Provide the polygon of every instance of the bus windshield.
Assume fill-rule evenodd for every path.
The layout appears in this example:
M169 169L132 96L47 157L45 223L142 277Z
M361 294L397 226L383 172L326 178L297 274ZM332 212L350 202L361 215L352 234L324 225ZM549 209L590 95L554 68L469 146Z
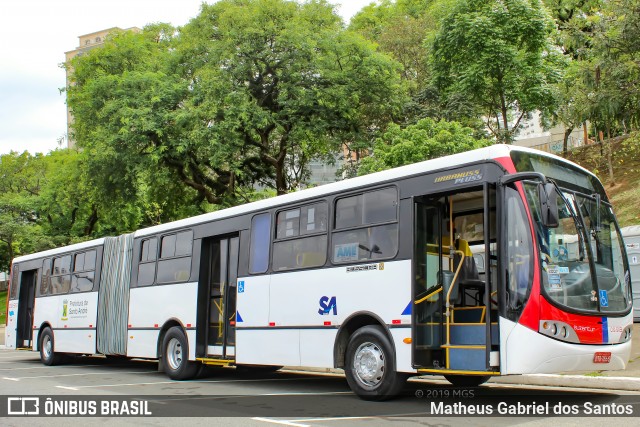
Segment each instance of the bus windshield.
M628 279L625 275L623 244L611 207L606 201L597 201L595 197L588 195L602 188L598 181L577 169L572 170L562 164L562 176L553 177L554 168L546 167L547 177L556 180L562 193L558 200L559 214L559 226L554 228L546 227L542 224L536 183L525 183L524 187L527 200L534 219L537 243L541 261L543 290L547 298L556 304L577 312L597 314L610 313L625 313L631 308L632 298ZM537 160L539 165L544 160ZM589 185L581 187L580 183Z

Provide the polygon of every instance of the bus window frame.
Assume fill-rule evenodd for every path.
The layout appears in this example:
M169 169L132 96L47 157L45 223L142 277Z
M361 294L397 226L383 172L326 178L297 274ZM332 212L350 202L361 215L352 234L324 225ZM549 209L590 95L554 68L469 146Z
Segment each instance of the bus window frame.
M87 248L86 250L73 253L71 273L71 283L70 287L69 294L78 294L90 292L94 292L96 285L96 274L98 262L98 251L95 247L93 248ZM73 278L79 273L93 273L92 288L87 290L75 291L73 289ZM84 265L86 262L86 253L95 252L94 266L93 269L85 269ZM82 254L85 256L83 260L83 270L76 270L76 264L77 256Z
M160 237L156 235L151 235L153 236L148 236L142 239L139 244L139 249L138 263L136 273L136 282L135 287L147 287L156 285L157 265L159 250L160 246L158 242ZM140 281L140 266L148 264L153 264L153 277L151 283L141 284ZM152 260L142 260L143 248L145 242L148 242L152 240L156 240L156 244L154 256Z
M369 187L365 189L361 188L355 191L337 196L333 199L330 205L331 209L329 213L331 217L331 224L328 243L328 259L331 266L346 266L351 264L374 263L396 259L401 249L400 236L400 204L401 202L400 191L397 185L389 185L389 183L385 183L381 185ZM396 240L397 244L394 253L388 257L351 260L342 262L333 260L334 249L333 243L335 234L377 227L397 224L396 231ZM337 228L337 203L341 200L352 197L359 196L364 196L364 194L378 191L387 189L394 189L396 194L395 220L373 223L361 224L356 226Z
M173 230L168 233L160 235L157 248L156 266L155 269L154 283L146 286L178 284L189 282L191 278L193 265L194 241L195 234L192 228L185 228L187 229ZM163 261L172 261L187 258L189 259L188 276L184 279L176 279L164 282L159 281L159 277L160 263ZM175 255L178 241L178 235L187 232L191 234L190 243L191 241L189 255ZM162 257L162 248L163 238L171 236L175 236L174 248L173 255L171 256ZM140 255L142 255L142 250Z
M71 289L71 277L73 273L72 269L74 258L74 252L66 252L50 258L51 264L50 263L51 271L48 277L48 291L47 296L51 296L64 295L69 294ZM67 275L69 278L69 289L66 290L66 292L53 292L53 279L58 277L62 277ZM70 257L69 264L69 271L66 273L54 274L55 262L56 260L65 258L66 256Z
M248 262L248 271L249 275L260 275L268 273L271 266L271 255L272 237L275 227L272 211L268 210L267 211L257 212L251 216L249 231ZM255 242L254 241L254 220L258 217L266 217L269 221L266 239L266 248L268 251L266 263L264 270L255 271L252 269L254 260L252 256Z
M270 261L269 263L273 273L281 273L300 270L321 268L327 265L327 260L329 257L329 249L330 209L330 204L327 199L321 199L291 206L284 206L274 212L273 218L275 218L270 241ZM286 268L275 270L273 264L273 260L275 253L276 244L317 237L326 235L326 240L324 250L324 262L318 265L306 266L301 266ZM316 205L323 205L326 209L326 219L325 230L312 233L302 233L301 229L302 219L302 209L310 207ZM299 210L298 221L298 234L293 236L277 238L278 228L278 217L282 212Z

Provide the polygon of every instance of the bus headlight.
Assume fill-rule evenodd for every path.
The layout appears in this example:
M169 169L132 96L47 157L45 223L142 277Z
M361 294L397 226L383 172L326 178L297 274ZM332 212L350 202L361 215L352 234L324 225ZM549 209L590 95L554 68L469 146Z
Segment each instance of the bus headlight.
M543 334L558 340L574 343L581 343L576 333L571 326L563 322L552 320L541 320L540 323L539 332Z
M620 336L619 343L623 343L631 340L633 326L631 325L627 325L623 330Z

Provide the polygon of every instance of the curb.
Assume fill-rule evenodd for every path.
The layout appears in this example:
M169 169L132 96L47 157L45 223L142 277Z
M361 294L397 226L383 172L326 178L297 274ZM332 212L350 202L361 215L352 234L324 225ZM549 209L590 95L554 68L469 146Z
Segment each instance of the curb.
M496 384L510 384L559 387L584 388L631 391L640 392L640 378L624 377L608 377L602 376L594 377L579 375L536 374L529 374L525 375L519 375L496 377L489 381Z

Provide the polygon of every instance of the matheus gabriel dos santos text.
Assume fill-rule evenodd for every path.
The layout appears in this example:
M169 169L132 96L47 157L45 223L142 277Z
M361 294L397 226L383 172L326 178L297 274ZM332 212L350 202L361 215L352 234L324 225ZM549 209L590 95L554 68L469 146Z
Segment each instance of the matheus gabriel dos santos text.
M514 403L500 402L496 404L475 404L460 402L450 403L430 401L430 415L437 415L545 415L594 415L598 416L603 415L634 415L633 405L629 404L618 404L614 403L598 404L590 402L585 402L581 404L563 404L562 402L554 403L550 402L538 403L534 402L528 403Z

